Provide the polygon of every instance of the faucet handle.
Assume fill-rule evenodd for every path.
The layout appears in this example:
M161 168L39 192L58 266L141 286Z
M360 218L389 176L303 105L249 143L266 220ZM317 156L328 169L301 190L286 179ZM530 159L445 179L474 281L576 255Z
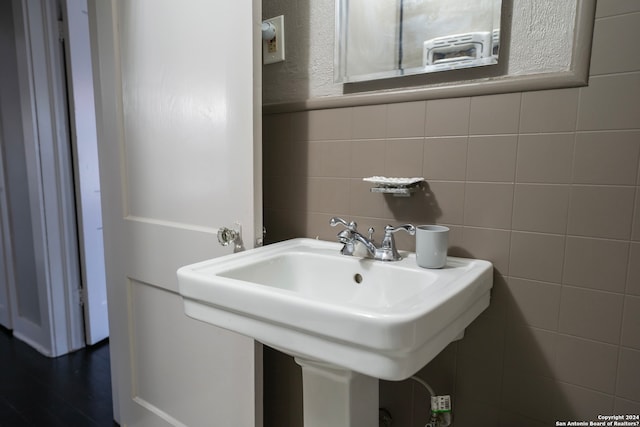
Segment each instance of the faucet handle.
M385 252L386 256L385 260L400 260L401 258L397 250L394 235L395 233L402 230L407 232L411 235L415 235L415 227L411 224L404 224L396 227L389 225L385 226L383 239L381 243L380 249Z
M390 226L392 225L387 225L385 228L385 235L388 235L394 233L398 231L403 230L407 232L411 235L415 235L416 231L416 227L411 224L404 224L396 227Z
M339 217L332 217L330 220L330 224L333 228L334 227L340 224L344 226L350 231L356 231L357 229L357 223L354 221L349 222L349 223L345 220Z

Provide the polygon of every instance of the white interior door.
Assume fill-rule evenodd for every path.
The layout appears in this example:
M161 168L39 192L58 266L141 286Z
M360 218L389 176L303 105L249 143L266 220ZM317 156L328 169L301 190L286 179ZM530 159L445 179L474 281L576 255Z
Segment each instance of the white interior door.
M252 247L257 230L261 230L260 87L260 1L205 0L184 2L165 0L107 1L89 2L94 57L97 115L112 361L116 418L123 425L150 426L261 426L261 348L250 339L185 317L177 286L176 269L183 265L231 252L217 243L217 228L240 222L245 246Z

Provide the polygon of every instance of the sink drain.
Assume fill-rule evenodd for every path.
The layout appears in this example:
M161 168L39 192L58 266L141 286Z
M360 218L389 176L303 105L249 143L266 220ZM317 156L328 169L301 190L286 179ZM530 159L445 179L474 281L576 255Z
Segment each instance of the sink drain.
M358 284L362 283L363 279L363 277L358 273L357 272L354 276L354 281Z

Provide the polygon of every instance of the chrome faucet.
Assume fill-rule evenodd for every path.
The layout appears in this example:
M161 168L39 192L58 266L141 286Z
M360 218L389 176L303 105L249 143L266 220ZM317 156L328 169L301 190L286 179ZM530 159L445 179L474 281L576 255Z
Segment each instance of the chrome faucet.
M337 217L333 217L330 221L331 226L343 225L345 229L338 233L337 237L340 242L344 244L341 250L341 254L349 256L353 256L356 249L357 243L362 244L366 249L370 257L376 260L387 261L397 261L402 259L396 248L394 234L398 231L403 230L407 232L411 235L415 235L415 227L410 224L404 224L397 227L387 225L384 230L384 236L379 247L376 247L373 237L374 229L370 227L368 231L369 235L367 238L357 230L357 225L355 221L348 222L341 218Z

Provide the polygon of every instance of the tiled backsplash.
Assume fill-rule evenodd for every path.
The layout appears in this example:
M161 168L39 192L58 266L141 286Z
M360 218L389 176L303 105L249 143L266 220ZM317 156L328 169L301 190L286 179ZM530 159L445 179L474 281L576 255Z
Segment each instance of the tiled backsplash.
M454 396L455 427L500 426L549 426L554 420L592 420L599 414L640 413L640 61L636 43L640 38L640 8L634 0L599 1L595 30L589 87L268 115L264 117L264 218L269 241L304 236L335 240L336 230L328 225L331 215L356 220L362 230L372 226L380 231L386 223L438 223L452 227L450 254L493 261L496 271L491 307L468 328L464 339L451 345L419 374L440 392ZM276 352L266 351L265 425L300 426L299 373L293 362ZM422 427L428 418L425 393L410 381L381 384L381 405L390 409L398 426ZM411 198L397 198L371 193L361 178L373 175L426 177L427 185ZM397 235L401 247L413 249L413 238Z

